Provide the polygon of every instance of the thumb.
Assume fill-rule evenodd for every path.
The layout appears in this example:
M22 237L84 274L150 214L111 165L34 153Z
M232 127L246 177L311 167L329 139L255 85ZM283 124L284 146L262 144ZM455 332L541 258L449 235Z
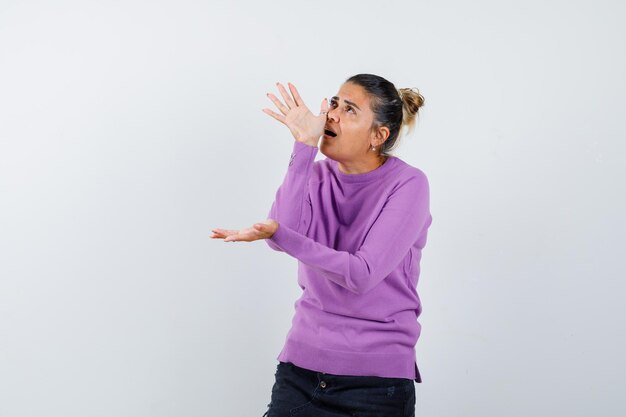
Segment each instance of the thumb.
M324 98L322 101L321 106L320 115L322 115L326 116L329 108L327 98Z

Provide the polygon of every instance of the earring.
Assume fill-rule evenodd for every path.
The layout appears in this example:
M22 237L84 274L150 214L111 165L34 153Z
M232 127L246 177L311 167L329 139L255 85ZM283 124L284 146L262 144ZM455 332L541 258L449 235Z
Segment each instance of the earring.
M371 151L375 151L376 149L373 145L371 148Z

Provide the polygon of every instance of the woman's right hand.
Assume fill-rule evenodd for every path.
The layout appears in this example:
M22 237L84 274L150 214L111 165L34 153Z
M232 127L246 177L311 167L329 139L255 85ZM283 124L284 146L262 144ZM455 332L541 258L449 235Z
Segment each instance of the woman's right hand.
M327 120L328 104L327 99L322 100L320 114L315 116L304 103L294 85L288 82L290 90L293 95L293 100L280 83L276 83L280 92L285 101L286 105L281 102L275 95L268 93L267 95L281 112L282 116L264 107L263 111L288 127L294 138L298 141L308 145L317 147L320 138L323 134L325 125Z

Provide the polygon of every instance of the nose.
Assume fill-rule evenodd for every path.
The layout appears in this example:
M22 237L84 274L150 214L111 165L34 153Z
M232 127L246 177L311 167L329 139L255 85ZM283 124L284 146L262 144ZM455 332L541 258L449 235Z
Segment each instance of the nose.
M332 120L336 122L339 120L338 117L338 113L336 113L336 111L337 109L332 107L330 105L327 114L327 119L329 120L333 119Z

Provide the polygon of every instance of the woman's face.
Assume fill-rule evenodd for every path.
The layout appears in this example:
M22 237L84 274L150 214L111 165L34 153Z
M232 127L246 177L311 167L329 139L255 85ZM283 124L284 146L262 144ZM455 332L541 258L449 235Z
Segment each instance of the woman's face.
M326 128L336 133L336 137L324 134L320 147L320 151L329 158L339 161L356 161L369 159L374 156L374 152L369 151L372 144L379 145L375 133L370 130L375 116L370 107L370 98L362 87L352 83L344 83L335 96L329 99L329 107L327 117Z

